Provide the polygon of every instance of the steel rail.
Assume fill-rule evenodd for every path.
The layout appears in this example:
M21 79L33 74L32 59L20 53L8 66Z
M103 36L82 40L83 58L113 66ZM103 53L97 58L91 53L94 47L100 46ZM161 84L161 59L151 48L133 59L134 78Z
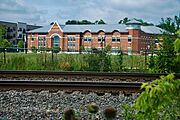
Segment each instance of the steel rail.
M141 77L158 77L164 75L169 75L165 73L151 73L135 72L130 73L126 72L90 72L80 71L76 72L76 71L71 72L67 72L51 71L20 71L4 70L6 71L0 70L0 74L12 74L25 75L23 74L30 75L39 75L37 74L44 75L74 75L72 76L76 75L79 76L77 75L88 76L86 75L91 76L89 75L94 76L130 76L134 77L132 76ZM180 73L173 74L175 75L175 77L180 78Z
M120 92L120 91L128 93L133 93L138 92L140 91L140 87L142 83L128 83L110 82L99 82L75 81L76 82L68 81L64 82L60 81L26 81L12 80L14 81L8 80L1 80L0 83L0 90L34 90L36 91L43 90L58 91L56 90L70 91L74 91L79 90L85 92Z

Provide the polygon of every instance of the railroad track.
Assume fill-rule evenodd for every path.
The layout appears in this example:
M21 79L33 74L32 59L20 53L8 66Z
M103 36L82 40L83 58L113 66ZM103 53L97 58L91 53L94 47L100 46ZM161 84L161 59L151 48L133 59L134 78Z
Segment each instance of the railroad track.
M110 82L108 81L123 82L150 82L155 79L157 79L161 76L164 75L168 75L166 74L159 74L141 73L119 73L101 72L61 72L43 71L0 71L0 79L3 80L50 80L69 81L105 81ZM175 77L180 79L180 74L175 74Z
M44 90L55 91L61 90L66 92L81 91L86 93L91 92L101 93L108 92L117 93L121 91L121 92L128 93L135 93L140 92L140 89L141 83L128 83L110 82L91 82L83 81L85 82L79 81L68 81L64 82L56 81L23 81L15 80L11 81L7 80L1 80L0 83L0 89L1 91L14 90L27 90L40 91Z
M68 92L76 91L89 92L95 92L99 93L110 92L115 93L122 92L130 94L128 93L135 93L140 92L140 87L143 81L144 82L150 82L153 80L158 78L162 75L167 75L165 74L161 74L129 73L106 73L84 72L60 72L40 71L0 71L0 90L32 90L37 91L46 90L55 91L62 90ZM176 78L180 78L180 74L175 74Z

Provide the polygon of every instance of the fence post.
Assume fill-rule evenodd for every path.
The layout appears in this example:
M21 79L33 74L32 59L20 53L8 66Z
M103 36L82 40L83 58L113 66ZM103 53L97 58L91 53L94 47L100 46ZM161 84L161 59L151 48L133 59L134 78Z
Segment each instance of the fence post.
M54 60L53 52L53 48L52 50L52 64Z
M5 53L6 49L4 47L4 64L6 64L6 54Z
M146 67L147 63L147 50L145 50L145 71L147 67L147 65Z

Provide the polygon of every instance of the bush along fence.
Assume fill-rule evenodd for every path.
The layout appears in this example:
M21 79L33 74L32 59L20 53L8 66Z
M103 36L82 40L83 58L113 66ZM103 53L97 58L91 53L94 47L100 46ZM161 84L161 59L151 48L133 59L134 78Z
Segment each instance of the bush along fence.
M175 67L176 65L176 54L172 55L168 53L163 53L163 55L161 51L131 51L131 53L124 51L119 50L114 53L109 49L105 48L100 50L96 49L92 49L91 51L70 52L66 52L62 51L58 48L48 49L43 48L39 49L34 48L30 49L16 48L0 48L0 69L3 70L43 70L66 71L86 71L109 72L152 72L156 73L173 72L180 72L180 68ZM164 63L164 68L162 69L161 67ZM165 59L160 59L163 57ZM172 64L165 64L170 63Z
M9 70L48 70L69 71L101 71L110 72L131 71L144 71L146 70L145 66L145 62L147 63L149 59L148 55L145 60L145 55L127 55L125 51L119 51L115 54L110 54L110 52L105 49L103 50L94 50L90 52L79 52L77 55L77 52L63 52L57 49L58 48L50 49L34 49L36 48L29 50L30 49L12 48L0 48L0 60L1 64L0 69ZM14 61L19 61L22 65L20 66ZM32 51L30 52L27 51Z

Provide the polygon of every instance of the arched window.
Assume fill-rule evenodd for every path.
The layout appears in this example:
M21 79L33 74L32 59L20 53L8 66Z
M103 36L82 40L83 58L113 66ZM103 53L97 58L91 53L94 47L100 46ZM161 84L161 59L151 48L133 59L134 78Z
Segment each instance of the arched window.
M52 47L59 47L60 45L60 40L59 36L56 35L52 37Z

